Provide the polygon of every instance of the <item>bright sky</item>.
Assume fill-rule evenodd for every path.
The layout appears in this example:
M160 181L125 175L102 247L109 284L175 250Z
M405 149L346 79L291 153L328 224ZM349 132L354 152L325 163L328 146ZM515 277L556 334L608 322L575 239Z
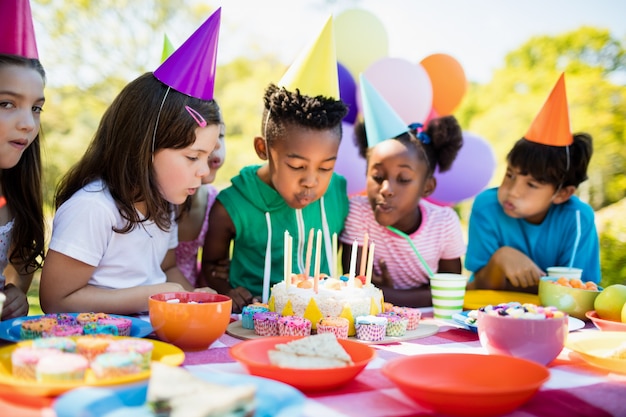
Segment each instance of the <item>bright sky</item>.
M503 66L505 54L516 49L533 36L559 34L585 25L609 29L615 37L626 43L626 1L622 0L225 0L209 2L211 6L223 8L218 57L219 62L226 62L236 56L262 51L272 51L288 64L316 37L329 15L336 17L346 10L357 8L371 12L379 19L386 31L389 42L389 57L403 58L416 63L432 53L443 53L453 56L462 66L469 81L488 82L494 70ZM176 43L183 42L182 36Z

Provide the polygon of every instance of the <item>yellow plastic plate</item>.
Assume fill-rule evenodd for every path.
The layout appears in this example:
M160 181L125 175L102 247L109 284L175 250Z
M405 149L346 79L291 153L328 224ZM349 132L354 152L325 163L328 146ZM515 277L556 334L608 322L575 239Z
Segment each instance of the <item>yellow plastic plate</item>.
M12 375L11 353L18 347L31 345L33 341L25 341L0 348L0 389L8 391L11 390L30 396L56 396L72 389L84 386L107 386L131 383L148 379L150 375L150 371L145 371L137 374L120 377L104 379L100 380L96 379L92 372L88 368L84 381L45 383L17 378ZM154 340L144 339L150 341L154 346L152 354L152 360L161 362L178 367L184 360L184 352L177 347L170 344ZM115 336L114 339L126 339L131 337L125 337Z
M518 292L487 290L467 290L465 295L463 308L467 310L473 310L478 309L487 305L496 305L502 303L514 302L527 303L538 305L540 304L538 295L534 294Z
M571 350L577 353L590 365L614 372L626 373L626 359L611 358L606 357L619 346L626 344L626 332L616 331L604 331L590 330L569 334L565 346Z

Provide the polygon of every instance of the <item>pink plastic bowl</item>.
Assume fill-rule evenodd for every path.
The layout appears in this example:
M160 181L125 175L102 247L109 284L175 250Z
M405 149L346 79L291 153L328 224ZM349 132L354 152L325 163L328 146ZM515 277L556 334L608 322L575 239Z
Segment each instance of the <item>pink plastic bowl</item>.
M512 356L531 360L545 366L554 360L562 350L568 333L568 317L544 319L525 319L508 316L493 316L481 311L478 312L477 326L480 343L490 354L496 354Z

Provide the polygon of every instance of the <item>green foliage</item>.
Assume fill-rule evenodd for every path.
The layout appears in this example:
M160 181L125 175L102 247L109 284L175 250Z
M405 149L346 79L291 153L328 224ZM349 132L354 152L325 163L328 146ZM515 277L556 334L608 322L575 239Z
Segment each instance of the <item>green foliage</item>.
M533 38L516 50L509 53L505 59L505 66L497 71L490 83L483 85L472 84L456 115L464 129L481 135L492 144L498 164L492 185L498 184L504 172L506 154L515 142L524 135L562 72L566 72L566 83L572 132L585 131L594 137L594 153L588 171L589 180L581 185L578 194L596 209L603 207L626 197L626 154L623 150L626 144L626 85L626 52L623 45L605 30L583 27L577 30L554 37L545 36Z
M605 287L612 284L626 284L626 218L622 215L626 209L626 198L617 203L600 210L596 214L596 222L600 238L600 243L601 267L602 277L601 286Z

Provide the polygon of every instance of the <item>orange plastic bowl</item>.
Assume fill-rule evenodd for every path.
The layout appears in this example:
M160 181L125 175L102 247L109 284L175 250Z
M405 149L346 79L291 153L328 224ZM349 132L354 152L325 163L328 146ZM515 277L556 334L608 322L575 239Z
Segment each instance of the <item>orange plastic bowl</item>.
M626 323L602 319L598 316L596 311L593 310L586 313L586 317L591 320L598 329L605 331L626 331Z
M290 342L303 336L275 336L248 340L240 343L230 348L230 355L240 363L253 375L273 379L293 386L303 391L318 391L331 390L346 384L355 378L375 356L375 350L363 343L346 339L338 339L338 341L352 358L353 364L348 367L320 369L306 369L284 368L273 365L269 362L268 351L273 349L277 344Z
M170 292L157 294L149 297L149 315L151 324L156 334L160 340L173 344L184 350L201 350L206 349L222 335L224 334L230 321L232 306L232 301L228 296L201 292ZM168 300L179 300L179 302L168 302Z
M424 354L392 359L383 365L382 373L397 385L401 391L420 405L441 414L464 417L483 417L503 415L511 412L529 400L550 377L550 373L546 367L529 360L507 356L453 353L441 353L437 354Z

